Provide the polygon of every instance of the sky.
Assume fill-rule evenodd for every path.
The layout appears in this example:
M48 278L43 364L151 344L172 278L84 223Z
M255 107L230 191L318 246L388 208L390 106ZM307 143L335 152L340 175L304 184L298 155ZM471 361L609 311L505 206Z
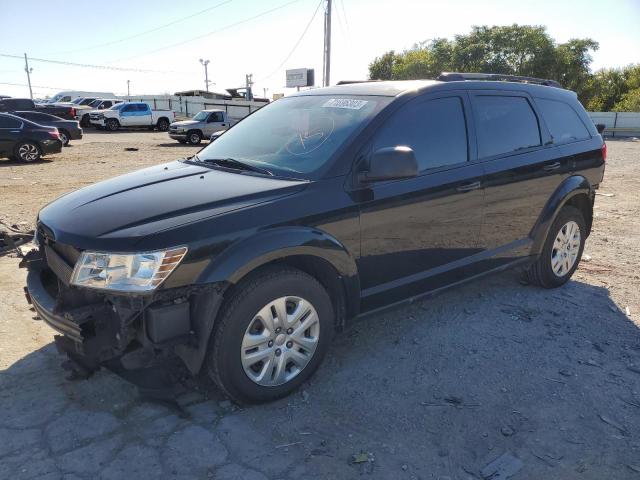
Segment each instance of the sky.
M218 91L244 85L246 74L253 73L254 95L285 93L285 69L290 68L315 68L317 86L322 78L324 0L122 0L98 1L62 0L53 3L49 0L0 0L0 94L18 97L29 97L23 59L6 58L2 54L34 57L30 62L34 95L40 98L64 90L106 91L124 96L130 79L131 95L172 93L179 90L204 89L204 69L198 59L209 59L209 79L216 83L209 89ZM343 79L365 79L370 61L389 50L402 51L421 41L468 32L473 25L506 25L514 23L546 26L550 35L560 43L572 38L591 37L600 43L600 49L593 54L593 69L617 67L640 62L640 0L580 0L537 0L533 2L508 0L333 0L331 84ZM119 71L38 62L37 58L50 60L148 71Z

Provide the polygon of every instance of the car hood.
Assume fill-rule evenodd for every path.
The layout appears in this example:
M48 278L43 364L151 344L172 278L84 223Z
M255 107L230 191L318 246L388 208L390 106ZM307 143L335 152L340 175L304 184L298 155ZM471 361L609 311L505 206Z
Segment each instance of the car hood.
M39 221L50 230L56 241L82 248L95 248L96 243L107 248L110 240L138 238L249 207L294 193L305 187L308 182L229 172L178 161L155 166L91 185L63 196L43 208L39 214Z
M187 120L183 121L179 121L171 123L171 126L184 127L201 123L201 122L193 120Z

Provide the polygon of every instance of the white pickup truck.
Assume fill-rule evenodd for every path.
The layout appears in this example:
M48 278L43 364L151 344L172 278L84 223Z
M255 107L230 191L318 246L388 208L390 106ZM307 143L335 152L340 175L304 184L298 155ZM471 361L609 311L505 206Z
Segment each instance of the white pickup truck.
M181 143L189 143L193 145L199 144L203 138L209 139L215 132L226 130L236 122L230 118L224 110L211 109L209 110L202 110L191 119L172 123L169 128L169 134L170 138L177 140Z
M108 109L90 113L90 120L91 124L99 128L105 128L111 131L115 131L122 127L127 128L142 128L146 127L152 129L157 127L159 131L167 131L171 122L175 119L175 112L168 110L152 110L148 104L140 102L124 102L115 105Z

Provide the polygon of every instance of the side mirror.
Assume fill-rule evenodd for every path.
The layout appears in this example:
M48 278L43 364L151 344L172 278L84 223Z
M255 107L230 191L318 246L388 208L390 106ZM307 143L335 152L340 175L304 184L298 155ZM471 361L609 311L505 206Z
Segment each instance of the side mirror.
M606 127L606 125L604 124L598 123L600 124L596 124L596 128L598 132L598 133L602 135Z
M410 178L418 176L418 169L417 160L413 151L410 147L404 146L398 146L394 147L386 147L378 150L373 153L370 159L367 171L360 172L358 179L363 183L371 182L398 179Z

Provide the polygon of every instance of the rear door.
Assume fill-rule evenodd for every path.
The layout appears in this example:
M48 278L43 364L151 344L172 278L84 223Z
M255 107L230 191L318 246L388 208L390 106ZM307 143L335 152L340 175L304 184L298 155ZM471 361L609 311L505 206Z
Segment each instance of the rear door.
M549 198L569 172L569 163L551 137L532 98L526 92L510 91L471 91L470 95L472 104L479 160L485 171L485 199L484 218L480 238L480 247L491 252L492 256L485 267L493 268L530 254L532 229Z
M480 252L478 241L482 219L483 197L481 167L473 161L475 153L469 138L470 125L468 97L464 92L449 92L445 95L423 97L410 101L393 114L376 134L371 146L371 152L384 147L407 146L414 150L419 164L419 177L369 184L355 196L361 199L361 256L358 261L365 310L421 293L455 281L452 272L473 262L473 256Z
M5 156L9 156L13 154L15 143L19 138L21 134L21 130L23 123L17 119L4 115L0 115L0 152Z

